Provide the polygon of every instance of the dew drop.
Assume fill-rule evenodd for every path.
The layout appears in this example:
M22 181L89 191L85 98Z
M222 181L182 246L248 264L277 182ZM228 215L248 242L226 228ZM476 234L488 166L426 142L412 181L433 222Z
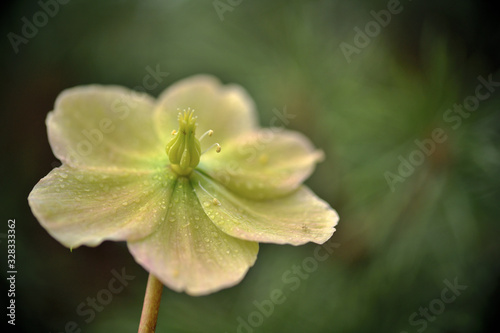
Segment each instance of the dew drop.
M261 165L266 165L268 163L269 159L269 155L267 154L261 154L259 158L259 161Z

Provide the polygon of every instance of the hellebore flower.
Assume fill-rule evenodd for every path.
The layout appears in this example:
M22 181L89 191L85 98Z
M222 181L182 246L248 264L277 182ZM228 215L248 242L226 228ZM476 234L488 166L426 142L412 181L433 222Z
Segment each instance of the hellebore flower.
M259 129L252 100L240 86L222 84L211 76L195 76L183 80L168 88L156 101L147 94L134 92L122 87L93 85L73 88L61 93L46 120L49 141L55 156L62 161L62 166L53 170L35 186L29 196L29 203L34 214L51 236L71 249L81 245L96 246L105 240L126 241L135 260L168 287L194 295L203 295L237 284L256 260L259 242L299 245L308 242L323 243L331 237L338 220L336 212L301 183L311 174L322 153L316 150L307 138L298 133L282 129Z

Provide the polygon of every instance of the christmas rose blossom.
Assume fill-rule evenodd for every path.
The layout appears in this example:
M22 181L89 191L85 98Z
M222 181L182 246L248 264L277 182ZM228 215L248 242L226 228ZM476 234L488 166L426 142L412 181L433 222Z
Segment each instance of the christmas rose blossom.
M156 101L146 94L134 92L122 87L93 85L73 88L61 93L46 120L50 145L56 157L62 161L62 166L53 170L35 186L28 199L31 209L44 228L56 239L71 249L81 245L96 246L105 240L126 241L135 260L167 286L177 291L184 291L192 295L203 295L237 284L256 260L259 242L299 245L308 242L323 243L331 237L338 220L336 212L301 183L312 173L322 153L314 148L308 139L295 131L259 129L253 101L241 87L234 85L222 85L214 77L201 75L185 79L171 86Z

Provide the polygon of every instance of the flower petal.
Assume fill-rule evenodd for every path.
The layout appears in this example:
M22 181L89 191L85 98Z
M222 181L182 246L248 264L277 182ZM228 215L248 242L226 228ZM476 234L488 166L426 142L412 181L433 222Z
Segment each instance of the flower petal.
M103 167L116 166L124 168L147 168L151 159L164 153L164 143L158 139L153 124L154 99L145 94L134 92L125 88L114 86L102 86L93 85L72 88L64 91L57 98L54 111L48 114L46 122L48 129L49 142L55 155L64 162L74 167Z
M221 143L230 138L257 128L257 117L253 100L242 87L232 84L223 86L216 78L206 75L197 75L182 80L172 85L160 95L155 115L157 130L165 142L169 142L171 132L178 129L177 117L180 110L191 108L195 110L195 114L198 118L197 137L211 129L215 132L212 137L207 137L201 142L203 151L216 142Z
M168 168L163 168L154 172L144 172L124 173L117 171L89 171L72 168L64 165L53 170L35 186L28 198L30 206L34 214L44 228L56 239L67 247L73 248L83 245L95 246L106 240L123 240L138 239L146 236L165 218L167 206L176 178Z
M204 295L236 284L242 280L248 269L255 262L259 244L231 237L219 230L204 213L188 179L184 177L179 177L173 195L173 203L168 212L167 220L158 226L157 230L144 239L128 243L129 248L136 261L157 277L167 286L177 291L185 291L191 295Z
M300 133L276 128L257 131L241 136L227 143L219 154L212 152L206 152L198 168L217 180L230 189L238 194L251 199L267 199L282 196L296 189L313 171L316 163L323 157L322 151L315 150L310 141Z
M191 182L193 186L205 212L216 225L224 232L231 236L251 241L298 245L310 242L321 244L328 240L332 235L339 218L336 212L327 203L320 199L305 186L301 186L294 192L284 197L272 200L258 201L242 198L232 193L223 186L199 172L195 172L191 177Z

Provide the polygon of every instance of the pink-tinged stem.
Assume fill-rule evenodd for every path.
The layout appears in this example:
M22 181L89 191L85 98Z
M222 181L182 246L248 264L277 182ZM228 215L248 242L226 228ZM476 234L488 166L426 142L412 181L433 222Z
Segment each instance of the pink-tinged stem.
M163 285L153 274L149 274L146 290L143 306L140 322L138 333L154 333L156 329L157 320L161 299L163 289Z

